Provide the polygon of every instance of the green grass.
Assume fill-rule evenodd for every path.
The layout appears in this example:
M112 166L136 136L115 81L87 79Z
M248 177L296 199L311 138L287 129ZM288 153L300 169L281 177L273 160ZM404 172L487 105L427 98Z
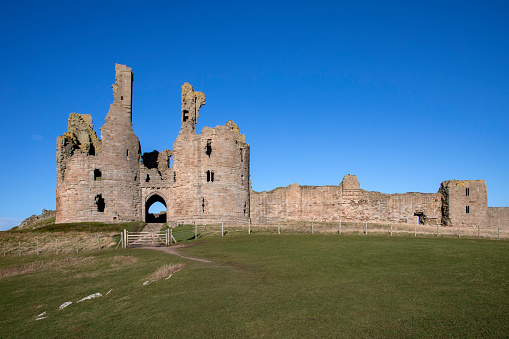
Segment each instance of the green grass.
M467 239L312 235L245 235L217 237L179 251L186 256L210 259L212 263L202 263L150 250L110 250L79 256L46 257L44 263L30 273L0 278L0 326L4 337L314 337L507 337L509 330L509 242ZM161 266L170 263L185 263L185 268L167 280L160 280L143 287L143 282ZM56 310L65 301L75 301L95 292L105 293L113 289L108 296L72 305L61 311ZM39 257L0 259L0 270L40 259ZM48 319L34 321L35 317L44 311L48 312Z
M83 222L81 223L64 223L58 224L50 223L43 227L32 229L22 230L18 230L18 232L120 232L125 229L129 231L141 231L146 224L147 223L139 222L115 223L114 224L95 222Z

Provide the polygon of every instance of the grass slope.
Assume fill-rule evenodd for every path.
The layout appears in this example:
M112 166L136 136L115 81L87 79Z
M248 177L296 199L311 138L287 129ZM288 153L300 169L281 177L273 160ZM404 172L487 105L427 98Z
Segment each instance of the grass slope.
M0 307L2 336L43 337L105 337L313 337L415 337L419 336L448 337L505 337L509 331L509 244L503 241L386 237L307 235L241 235L230 238L216 238L180 251L187 256L210 259L213 263L202 263L150 250L112 250L83 255L49 257L29 273L0 278ZM142 286L144 282L163 265L185 263L185 268L167 280L161 280ZM61 311L56 310L65 301L76 301L97 291L104 294L113 289L108 296L72 305ZM0 269L6 270L41 258L5 258L0 261ZM44 311L48 311L48 318L35 322L35 317Z

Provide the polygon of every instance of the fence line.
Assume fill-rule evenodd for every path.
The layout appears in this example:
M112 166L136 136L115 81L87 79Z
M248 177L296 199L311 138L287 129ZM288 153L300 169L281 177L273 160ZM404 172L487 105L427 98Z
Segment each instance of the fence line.
M306 222L284 222L278 221L274 223L266 224L255 224L249 221L247 225L230 225L222 223L205 225L189 224L177 224L173 231L182 233L184 228L188 227L186 240L191 240L196 238L216 235L239 234L245 233L250 234L260 233L275 234L303 233L316 234L355 234L355 233L367 235L369 234L380 235L386 234L392 236L396 234L403 235L445 237L460 237L494 239L509 239L509 227L502 229L499 227L481 227L477 225L459 225L455 227L436 225L423 225L399 223L357 222L345 222L340 220L336 223L320 223L313 220Z
M113 236L99 235L96 237L66 237L64 236L58 237L53 240L42 241L39 239L35 239L27 241L26 239L21 241L17 240L9 242L3 242L3 257L12 256L20 256L33 255L37 256L50 254L57 255L72 253L78 254L85 251L99 251L107 247L111 247L117 244L113 238Z
M279 221L269 224L254 224L249 221L247 225L233 225L222 223L207 225L198 225L195 221L191 224L177 224L177 227L171 228L158 232L129 232L125 230L120 234L120 240L116 241L112 235L98 235L94 242L94 237L57 237L51 246L51 241L42 242L38 239L27 241L3 242L3 257L10 256L37 255L54 253L58 255L64 253L69 253L100 250L109 247L119 247L126 248L131 240L150 239L152 246L158 241L167 246L177 243L196 240L203 237L226 236L238 234L306 234L334 234L343 235L347 234L382 235L404 234L418 236L497 239L509 239L509 227L481 227L477 225L460 225L453 227L434 225L401 224L391 223L347 222L340 220L334 223L322 223L313 220L298 222L283 222ZM101 239L110 241L102 243Z

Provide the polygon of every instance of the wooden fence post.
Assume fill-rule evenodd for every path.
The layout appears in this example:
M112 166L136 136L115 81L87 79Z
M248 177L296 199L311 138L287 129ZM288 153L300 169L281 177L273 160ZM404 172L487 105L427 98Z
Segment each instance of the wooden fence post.
M99 252L101 250L100 237L100 235L98 235L98 246Z
M314 234L314 218L312 221L311 229L311 233Z
M78 242L78 237L76 237L76 253L78 254L79 253Z
M222 221L221 228L222 238L224 235L224 224Z
M417 224L415 224L414 227L414 237L416 237L416 228Z
M172 243L172 239L173 237L172 233L172 229L170 229L170 240L169 238L170 242L170 246Z
M197 226L196 221L194 221L195 227L195 241L197 238Z
M248 234L252 233L251 232L250 230L251 226L251 223L249 218L248 223Z

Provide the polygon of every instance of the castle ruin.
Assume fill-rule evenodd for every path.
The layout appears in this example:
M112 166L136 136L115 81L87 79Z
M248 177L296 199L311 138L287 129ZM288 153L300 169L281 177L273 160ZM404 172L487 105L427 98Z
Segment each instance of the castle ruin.
M364 221L386 223L418 223L426 225L440 224L446 226L467 225L508 227L509 207L494 208L487 206L487 189L484 180L451 180L442 182L437 193L417 193L387 194L362 190L356 175L346 175L339 186L302 186L294 184L267 192L255 192L250 189L249 158L250 147L233 121L213 128L204 127L199 135L195 129L200 109L206 102L205 95L186 83L182 87L181 128L172 150L155 151L142 154L140 143L132 128L132 69L124 65L115 64L116 83L112 85L114 99L101 130L101 140L94 132L91 115L71 113L68 122L68 131L57 139L56 223L93 221L104 222L146 221L193 222L204 224L221 223L240 224L311 220L325 222L350 221L355 222ZM166 215L156 216L149 213L150 205L159 201L167 208Z
M102 222L153 221L148 211L153 203L160 202L167 208L166 219L172 221L208 223L220 222L248 224L250 204L249 171L249 145L233 121L228 121L225 125L213 128L205 127L200 134L196 134L195 125L199 116L199 110L206 102L205 94L194 91L189 83L182 85L181 129L172 149L141 154L141 147L132 127L132 88L133 76L132 69L123 65L116 64L116 83L112 85L114 99L101 130L101 140L95 135L91 115L70 113L67 132L57 139L56 223L95 221Z

